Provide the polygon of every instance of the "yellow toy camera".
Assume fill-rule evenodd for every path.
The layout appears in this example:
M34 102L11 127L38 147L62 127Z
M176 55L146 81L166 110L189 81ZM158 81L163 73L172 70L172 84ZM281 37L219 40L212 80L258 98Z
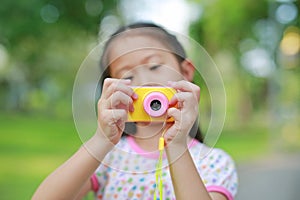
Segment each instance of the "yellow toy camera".
M176 90L172 88L168 87L153 87L148 86L146 87L132 87L135 92L138 96L138 99L133 101L134 111L135 112L129 112L128 115L128 121L131 122L150 122L157 121L155 122L164 121L171 122L175 120L172 118L167 118L166 113L169 107L169 102L176 92Z

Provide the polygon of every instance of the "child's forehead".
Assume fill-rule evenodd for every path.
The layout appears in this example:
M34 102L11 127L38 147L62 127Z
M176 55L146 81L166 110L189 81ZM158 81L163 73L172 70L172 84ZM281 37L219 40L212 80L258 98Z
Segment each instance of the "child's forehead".
M145 52L149 50L160 50L157 52L170 52L170 49L165 46L161 41L146 35L130 35L126 36L123 36L118 38L111 44L110 48L110 52L109 54L110 60L120 56L128 54L132 52Z

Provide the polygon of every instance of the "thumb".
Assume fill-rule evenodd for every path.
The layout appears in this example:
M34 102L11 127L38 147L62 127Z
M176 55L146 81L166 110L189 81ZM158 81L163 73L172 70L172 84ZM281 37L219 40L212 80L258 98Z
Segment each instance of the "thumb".
M181 118L181 113L178 109L173 107L173 108L168 109L168 113L167 111L168 117L173 117L175 122L174 123L165 133L164 136L164 138L166 142L167 143L173 140L176 135L177 135L180 130Z

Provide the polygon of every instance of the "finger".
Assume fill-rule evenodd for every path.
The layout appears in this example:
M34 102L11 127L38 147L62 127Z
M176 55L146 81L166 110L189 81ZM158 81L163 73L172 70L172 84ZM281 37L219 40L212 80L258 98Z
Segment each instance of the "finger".
M173 117L175 122L176 123L181 121L181 113L179 109L172 107L173 108L169 108L167 112L168 117Z
M114 144L116 144L119 140L125 128L125 123L127 120L127 115L126 111L121 109L121 110L115 109L117 110L107 110L101 114L98 119L99 126L98 126L101 130L108 138Z
M172 117L174 120L174 124L175 122L176 127L180 129L184 127L188 127L192 124L193 124L197 117L197 111L196 107L195 110L189 110L188 112L182 111L181 110L174 107L173 108L169 108L167 112L168 117Z
M189 92L180 92L176 93L170 100L169 103L170 106L175 106L177 103L178 107L178 108L183 107L181 106L185 103L183 102L189 102L189 105L193 105L198 104L199 100L197 98L193 93Z
M164 136L164 138L167 142L167 143L173 139L178 133L180 131L181 125L180 126L181 118L181 114L180 110L179 110L175 108L170 108L167 113L168 117L173 117L174 119L174 123L166 132Z
M127 121L128 116L126 111L122 109L114 109L116 110L112 110L112 114L113 118L112 118L115 125L123 130L125 126L125 121Z
M177 90L184 92L191 92L195 95L198 100L200 99L200 87L188 81L182 80L177 82L169 81L168 80L168 84L171 88L172 87Z
M130 110L128 111L133 112L133 99L129 96L122 92L118 91L111 96L110 97L107 101L107 107L110 108L121 108L126 110Z
M113 83L117 82L122 83L128 85L130 84L131 80L127 79L120 79L110 78L106 78L103 83L103 90L107 90L107 88L109 88Z
M129 85L131 84L131 81L127 79L118 79L109 78L105 79L103 87L103 93L105 98L107 98L113 94L117 91L121 91L130 96L134 99L137 99L137 95Z
M103 112L101 116L101 122L106 124L110 127L112 127L116 125L120 125L126 121L128 117L127 112L123 109L112 109L110 110L106 110L106 112Z

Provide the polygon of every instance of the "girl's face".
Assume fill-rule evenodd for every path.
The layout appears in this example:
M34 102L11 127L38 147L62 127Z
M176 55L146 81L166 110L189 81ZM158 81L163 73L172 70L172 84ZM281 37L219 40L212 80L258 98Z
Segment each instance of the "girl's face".
M132 81L132 85L140 86L143 85L153 86L157 85L163 86L167 84L167 81L178 81L184 79L182 71L182 67L172 52L171 52L157 40L153 39L152 37L142 36L128 36L126 37L118 38L113 42L112 47L109 53L110 69L110 73L111 77L121 79L129 79Z

